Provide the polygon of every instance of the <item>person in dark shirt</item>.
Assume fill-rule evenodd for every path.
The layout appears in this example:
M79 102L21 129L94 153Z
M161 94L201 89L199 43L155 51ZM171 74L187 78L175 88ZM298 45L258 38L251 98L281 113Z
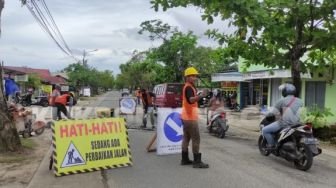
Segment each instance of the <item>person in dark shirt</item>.
M141 92L142 95L141 95L144 112L143 121L143 126L142 124L141 128L146 128L147 124L147 120L148 116L150 116L150 120L152 125L152 129L156 128L155 127L154 120L154 105L156 97L156 95L152 92L147 91L144 89L142 89Z

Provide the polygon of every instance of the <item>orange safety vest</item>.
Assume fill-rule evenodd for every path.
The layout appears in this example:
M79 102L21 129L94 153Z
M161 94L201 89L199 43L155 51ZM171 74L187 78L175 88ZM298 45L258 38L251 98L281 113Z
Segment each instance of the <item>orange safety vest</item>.
M137 97L141 97L141 91L140 90L136 90L136 95Z
M191 87L193 89L193 93L194 93L196 97L196 93L197 93L195 88L191 83L187 82L186 82L183 88L183 95L182 108L181 119L184 120L190 120L197 121L198 119L198 102L191 103L193 104L188 103L187 99L185 95L185 91L187 87Z
M59 103L65 105L67 104L67 97L70 95L66 94L62 94L64 95L59 96L55 99L55 103Z

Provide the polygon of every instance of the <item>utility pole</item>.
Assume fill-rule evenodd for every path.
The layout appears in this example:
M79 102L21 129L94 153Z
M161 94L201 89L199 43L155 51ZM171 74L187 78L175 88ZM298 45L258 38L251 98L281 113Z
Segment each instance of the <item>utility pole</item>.
M4 7L4 0L0 0L0 37L1 35L1 13Z
M89 51L86 51L84 48L83 53L82 65L86 67L88 65L87 61L89 60L85 59L85 58L87 54L93 52L98 51L98 49L93 50Z

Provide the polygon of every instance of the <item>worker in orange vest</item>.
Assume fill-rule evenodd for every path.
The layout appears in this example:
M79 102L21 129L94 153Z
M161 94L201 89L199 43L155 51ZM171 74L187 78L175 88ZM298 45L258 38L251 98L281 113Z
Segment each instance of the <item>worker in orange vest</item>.
M203 98L207 96L208 92L207 90L203 90L200 96L197 95L197 91L194 84L199 74L197 70L193 67L189 67L184 71L185 83L182 95L183 95L182 108L181 118L183 123L183 131L182 152L182 156L181 165L188 165L193 164L193 168L208 168L209 165L201 161L201 153L199 152L200 142L200 136L198 122L198 101ZM194 158L194 161L191 161L188 156L188 146L191 139L192 141L192 150Z
M59 85L55 85L51 95L50 98L49 104L52 106L52 119L55 120L57 119L57 108L55 104L55 101L57 97L61 95L60 93L61 87Z
M69 101L69 104L70 108L73 104L72 100L73 101L71 98L73 97L71 93L69 94L66 93L66 94L61 95L57 97L56 97L55 101L55 105L57 109L57 112L58 120L60 120L62 119L61 112L69 119L71 119L70 113L67 110L66 106Z

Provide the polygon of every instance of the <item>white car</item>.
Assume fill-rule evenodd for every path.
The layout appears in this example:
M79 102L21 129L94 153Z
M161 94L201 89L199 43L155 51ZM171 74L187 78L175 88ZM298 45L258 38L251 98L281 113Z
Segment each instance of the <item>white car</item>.
M122 89L121 91L121 95L122 97L126 97L130 95L129 89Z

